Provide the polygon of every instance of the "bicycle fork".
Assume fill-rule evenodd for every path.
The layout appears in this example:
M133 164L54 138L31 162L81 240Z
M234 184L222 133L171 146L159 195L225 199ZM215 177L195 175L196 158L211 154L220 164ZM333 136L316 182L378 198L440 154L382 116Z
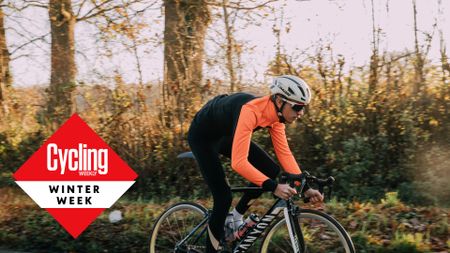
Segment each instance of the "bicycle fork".
M298 220L300 212L298 207L294 205L291 205L291 203L288 203L287 207L283 210L287 227L288 229L290 239L293 250L294 253L305 253L306 251L306 246L304 242L304 238Z

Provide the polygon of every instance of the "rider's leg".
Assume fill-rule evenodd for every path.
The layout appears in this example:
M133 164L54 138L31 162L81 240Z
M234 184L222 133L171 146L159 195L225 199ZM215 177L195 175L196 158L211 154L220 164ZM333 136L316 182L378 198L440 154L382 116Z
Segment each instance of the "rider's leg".
M248 159L251 164L260 171L267 176L272 179L276 179L276 178L280 171L279 165L260 147L255 143L251 142L250 146ZM251 205L253 200L259 197L263 193L254 191L245 193L237 204L236 209L240 214L244 214L248 209ZM231 137L227 138L222 138L220 142L219 152L227 157L231 158L231 153L232 141ZM249 186L254 187L258 187L254 184L250 183Z
M224 222L232 201L232 197L230 188L226 180L223 168L219 158L219 154L216 152L217 148L217 144L206 140L202 140L202 138L197 136L190 131L188 138L189 144L193 153L196 158L202 174L213 196L214 203L213 208L208 225L208 232L209 240L207 240L207 253L211 253L216 252L219 247L219 243L224 234Z

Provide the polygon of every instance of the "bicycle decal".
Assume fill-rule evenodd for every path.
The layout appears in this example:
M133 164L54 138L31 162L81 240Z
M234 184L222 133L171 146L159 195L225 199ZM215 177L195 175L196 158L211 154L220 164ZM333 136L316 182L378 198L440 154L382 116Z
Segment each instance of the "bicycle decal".
M244 236L237 245L235 251L234 249L233 253L242 253L248 250L254 243L262 234L265 230L272 222L277 216L286 207L277 207L273 209L273 211L269 213L262 217L260 221L258 222L254 228L248 231L247 235L244 235Z

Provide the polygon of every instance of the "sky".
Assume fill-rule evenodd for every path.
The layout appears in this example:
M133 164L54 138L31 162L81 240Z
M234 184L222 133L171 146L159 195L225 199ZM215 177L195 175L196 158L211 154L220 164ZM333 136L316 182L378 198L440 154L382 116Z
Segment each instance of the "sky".
M261 21L257 20L261 25L245 25L244 21L238 22L235 36L238 41L245 42L245 49L242 55L244 69L242 73L245 82L264 82L270 77L266 75L268 63L275 55L276 38L272 31L273 24L284 27L290 23L289 33L284 28L281 36L282 52L292 56L302 51L313 53L319 45L332 44L334 55L342 54L352 66L360 66L366 64L370 57L372 34L371 0L281 0L273 4L275 12ZM49 33L48 12L44 9L30 8L5 20L8 47L12 55L11 67L14 79L13 86L48 85L50 74L50 36L45 37L46 42L39 40L19 50L14 50L29 40ZM76 23L76 58L78 69L78 81L91 84L96 83L107 84L112 82L114 75L120 74L126 83L134 83L138 81L138 74L135 55L123 48L119 42L120 38L106 46L95 35L97 30L87 23ZM373 0L376 26L381 28L380 51L392 51L401 52L414 49L414 44L412 0ZM143 29L141 39L150 39L138 49L138 58L141 64L144 83L161 81L163 76L163 52L162 39L164 20L161 8L154 8L143 17L148 21L148 26ZM450 19L450 0L441 0L441 14L438 15L438 0L417 0L419 38L422 43L426 33L433 33L433 23L439 23L435 29L429 57L437 62L439 54L439 29L441 29L447 48L450 48ZM223 54L214 42L221 39L214 30L220 29L223 21L217 20L211 24L205 45L206 55L212 59ZM206 78L224 78L225 59L210 67L205 67L204 74ZM102 57L103 53L109 53L111 57Z

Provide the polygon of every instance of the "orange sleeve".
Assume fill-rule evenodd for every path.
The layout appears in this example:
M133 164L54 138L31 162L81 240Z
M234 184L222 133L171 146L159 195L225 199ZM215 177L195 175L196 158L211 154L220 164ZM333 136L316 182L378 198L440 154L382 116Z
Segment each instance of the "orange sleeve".
M285 132L285 125L281 123L275 123L269 130L273 144L276 155L279 161L286 172L293 174L300 174L301 172L300 168L293 155L290 149L288 144L287 139Z
M248 160L249 151L252 133L255 128L257 124L256 114L251 110L249 106L244 105L241 109L238 121L236 127L233 139L231 159L231 165L234 170L242 176L251 182L259 186L262 186L263 182L269 178L262 173L253 166Z

